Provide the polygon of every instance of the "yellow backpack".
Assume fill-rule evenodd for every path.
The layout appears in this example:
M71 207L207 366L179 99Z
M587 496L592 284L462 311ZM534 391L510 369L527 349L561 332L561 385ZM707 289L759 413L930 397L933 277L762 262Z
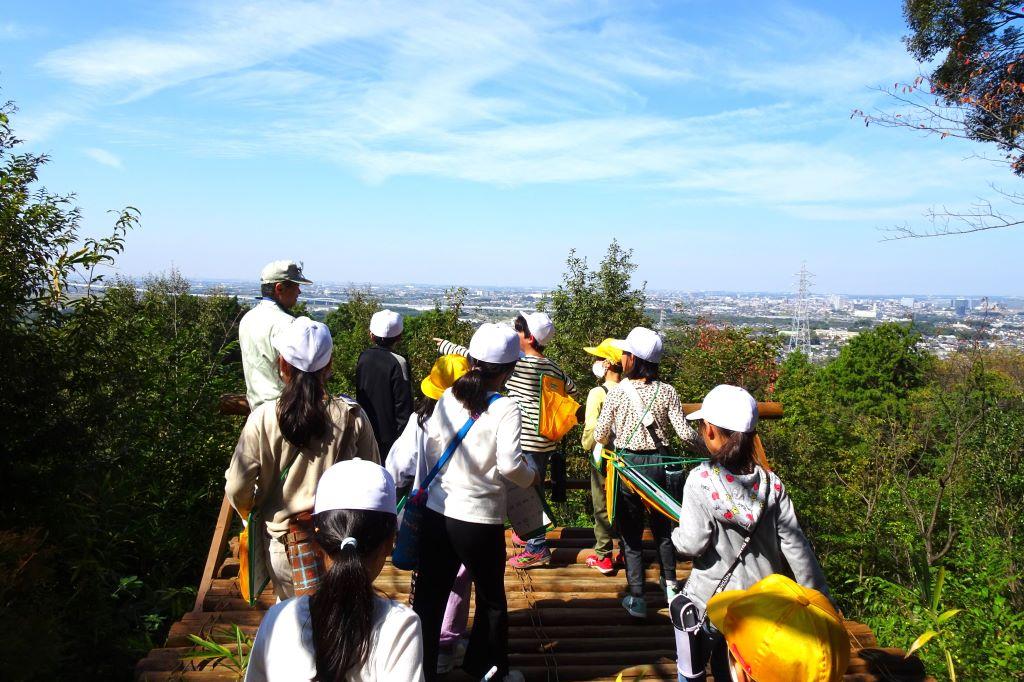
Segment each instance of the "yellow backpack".
M566 393L564 381L552 375L542 374L540 380L540 416L538 422L537 433L552 441L557 441L564 437L572 428L578 424L577 413L581 405Z

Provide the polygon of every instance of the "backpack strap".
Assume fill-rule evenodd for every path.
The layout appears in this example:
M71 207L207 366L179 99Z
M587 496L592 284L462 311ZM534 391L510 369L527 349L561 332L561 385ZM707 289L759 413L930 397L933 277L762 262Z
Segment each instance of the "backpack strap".
M444 451L438 461L431 470L417 492L426 490L430 485L434 479L446 465L480 415L471 415L470 418L465 422ZM489 408L491 404L501 397L499 394L492 394L487 401L487 407Z

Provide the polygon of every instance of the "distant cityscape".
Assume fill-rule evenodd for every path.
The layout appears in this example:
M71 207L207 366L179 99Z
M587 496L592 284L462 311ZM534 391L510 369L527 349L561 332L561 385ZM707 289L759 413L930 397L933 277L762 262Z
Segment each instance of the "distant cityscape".
M961 349L1009 347L1024 349L1024 297L935 295L919 296L880 296L808 293L804 298L810 354L816 361L834 357L845 343L862 331L883 322L913 322L922 335L925 349L943 358ZM747 326L755 333L794 335L799 296L793 293L647 290L648 312L659 326L702 321ZM349 299L349 291L365 291L381 301L381 305L409 315L432 309L451 287L413 284L361 284L320 282L303 287L302 301L315 316L324 315ZM473 323L510 319L520 310L531 310L549 295L550 290L526 287L493 287L467 286L462 316ZM206 295L221 293L238 296L242 300L252 300L260 296L258 283L251 281L197 279L190 282L193 294Z

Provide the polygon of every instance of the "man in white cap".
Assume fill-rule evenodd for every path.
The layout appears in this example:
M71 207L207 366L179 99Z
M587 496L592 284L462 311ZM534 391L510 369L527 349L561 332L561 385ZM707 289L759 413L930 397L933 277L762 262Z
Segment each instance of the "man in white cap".
M296 303L301 291L299 284L312 284L303 275L301 265L289 260L281 260L268 263L261 272L261 300L242 317L239 326L239 342L250 410L254 409L262 403L279 397L284 385L279 373L277 358L278 354L271 343L274 338L295 319L289 311Z
M412 412L412 396L410 375L406 359L393 351L403 335L403 318L399 313L385 309L373 314L370 323L370 337L373 344L361 353L356 366L356 399L366 413L373 428L383 461L405 427Z

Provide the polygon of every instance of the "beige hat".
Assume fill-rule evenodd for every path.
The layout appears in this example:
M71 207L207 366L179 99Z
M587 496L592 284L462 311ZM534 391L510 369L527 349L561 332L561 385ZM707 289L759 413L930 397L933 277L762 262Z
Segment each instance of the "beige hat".
M291 282L299 284L312 284L312 282L304 277L302 270L302 264L297 264L293 261L287 260L278 260L268 264L261 270L261 283L266 284L282 282Z

